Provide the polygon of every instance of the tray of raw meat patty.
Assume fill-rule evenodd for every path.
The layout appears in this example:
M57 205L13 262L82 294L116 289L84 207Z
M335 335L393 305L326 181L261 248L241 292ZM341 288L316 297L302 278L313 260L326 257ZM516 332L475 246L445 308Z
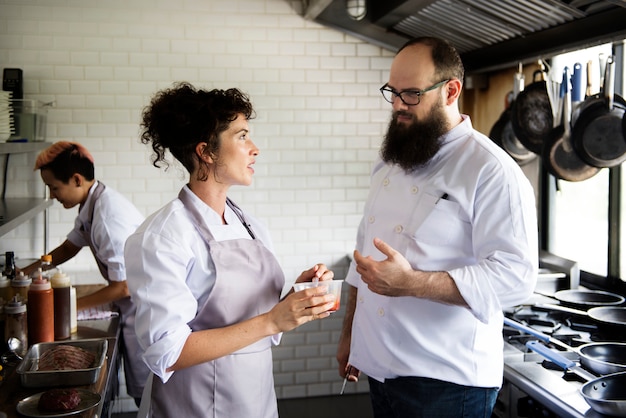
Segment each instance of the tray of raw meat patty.
M28 387L75 386L92 384L97 380L105 360L108 346L108 339L99 338L95 339L74 340L40 343L32 345L17 369L23 386Z

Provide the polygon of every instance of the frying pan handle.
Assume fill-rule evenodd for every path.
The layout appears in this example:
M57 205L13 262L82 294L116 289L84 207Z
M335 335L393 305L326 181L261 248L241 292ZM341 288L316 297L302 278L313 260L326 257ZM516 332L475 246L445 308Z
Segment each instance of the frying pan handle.
M600 78L600 85L602 89L605 83L605 75L607 59L604 53L599 53L598 62L599 62Z
M551 304L537 304L533 307L540 310L558 311L572 314L584 317L589 317L588 312L559 305Z
M550 349L537 341L528 341L525 346L534 351L556 364L564 370L567 370L576 366L576 363L572 360Z
M505 317L504 320L504 324L509 326L518 330L534 336L534 337L538 338L542 341L549 343L551 338L549 336L538 331L530 327L524 325L518 322Z
M615 73L614 56L610 55L607 59L606 63L604 81L604 95L609 111L613 109L614 93L614 85Z
M585 93L585 96L588 97L592 95L591 91L592 87L592 68L593 62L594 61L590 60L587 63L587 81Z

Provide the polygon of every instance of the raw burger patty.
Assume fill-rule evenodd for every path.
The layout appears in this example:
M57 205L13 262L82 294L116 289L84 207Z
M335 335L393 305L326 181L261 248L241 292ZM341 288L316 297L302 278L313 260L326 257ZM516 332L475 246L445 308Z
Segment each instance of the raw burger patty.
M62 411L69 411L75 409L79 404L81 400L79 393L74 389L52 389L43 393L40 398L38 404L38 408L43 411L57 412Z

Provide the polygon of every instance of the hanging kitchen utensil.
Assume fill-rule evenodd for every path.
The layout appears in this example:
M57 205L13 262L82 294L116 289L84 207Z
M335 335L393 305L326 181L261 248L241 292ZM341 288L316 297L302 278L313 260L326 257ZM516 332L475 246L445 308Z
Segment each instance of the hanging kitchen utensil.
M550 349L535 341L529 341L526 346L551 361L564 370L570 370L588 381L580 388L580 394L595 412L612 416L626 416L626 372L615 373L600 377L595 376L580 367L572 360Z
M520 93L514 102L511 108L511 120L514 133L520 142L529 150L537 154L541 154L543 143L548 140L553 133L553 118L554 118L547 91L547 84L545 80L545 74L543 70L536 70L533 76L533 83L527 86Z
M589 164L601 168L614 167L626 161L626 141L623 130L623 118L626 111L626 101L618 95L614 94L614 85L615 71L614 56L612 55L607 58L602 92L585 101L581 108L580 114L572 130L573 143L576 151L583 160Z
M508 318L504 318L504 324L517 330L531 335L546 343L554 345L575 353L579 356L581 364L593 372L601 375L626 371L626 343L610 342L593 342L582 345L578 347L571 347L560 340L530 327Z
M582 102L584 98L585 94L585 90L583 89L582 78L583 74L582 67L581 63L574 63L572 77L571 79L572 89L571 93L573 106L574 108L578 102Z
M521 166L527 164L538 156L524 147L516 137L513 131L511 123L511 106L517 96L524 87L524 77L521 64L519 64L519 70L514 76L514 83L513 90L506 95L505 102L505 109L490 131L489 136L492 140L502 148Z
M583 72L581 63L574 63L571 79L571 111L572 115L570 119L573 121L574 119L574 114L578 114L578 110L585 98L585 90L583 84Z
M566 66L563 72L563 80L561 84L561 89L563 93L562 122L559 126L553 128L551 136L544 142L542 153L543 161L549 173L558 179L561 179L574 182L582 181L590 178L599 172L599 168L586 164L576 152L571 142L571 99L569 83L569 71Z
M592 69L593 65L593 60L588 60L586 68L586 84L582 88L582 76L580 80L576 79L581 83L581 89L584 88L584 97L582 101L574 108L572 110L571 123L569 124L573 127L576 122L580 113L581 109L584 105L585 101L592 96L592 81L593 73Z

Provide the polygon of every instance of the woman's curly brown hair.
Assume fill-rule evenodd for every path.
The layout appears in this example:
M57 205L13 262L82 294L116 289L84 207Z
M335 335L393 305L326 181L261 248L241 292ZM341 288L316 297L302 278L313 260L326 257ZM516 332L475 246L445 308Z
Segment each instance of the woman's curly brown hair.
M248 96L235 88L225 90L215 89L210 91L198 89L186 82L181 82L168 89L157 92L143 112L141 142L151 145L154 152L152 160L153 165L158 168L169 165L165 158L165 154L168 149L175 158L182 163L189 173L193 173L195 160L200 164L204 162L196 155L195 148L198 143L204 142L208 144L205 151L217 159L220 146L219 136L240 113L247 119L254 118L254 111ZM206 179L206 172L201 169L199 181Z

